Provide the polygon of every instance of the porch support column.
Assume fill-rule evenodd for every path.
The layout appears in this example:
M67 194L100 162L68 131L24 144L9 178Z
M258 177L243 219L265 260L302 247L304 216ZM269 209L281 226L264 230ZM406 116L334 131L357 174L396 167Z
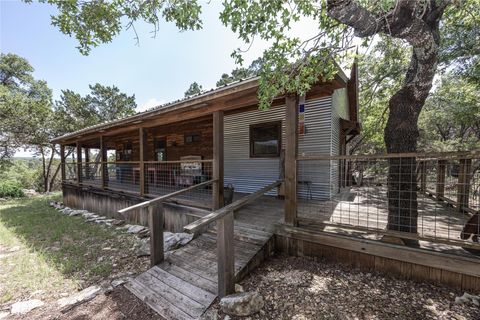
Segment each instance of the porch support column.
M146 129L142 128L139 128L139 144L140 148L139 152L140 164L139 172L140 178L139 176L140 190L140 196L144 196L148 191L145 185L145 171L146 173L144 161L148 158L146 156L147 146L147 142Z
M100 157L101 165L101 186L104 190L107 186L107 179L108 181L107 172L107 151L105 147L105 140L103 136L100 136L100 151L101 159Z
M61 179L62 183L65 182L66 178L65 158L65 147L62 143L60 146L60 150L61 166Z
M77 141L76 144L77 162L77 184L80 185L82 180L82 150L80 142Z
M213 185L213 209L218 209L224 206L224 116L223 111L217 111L213 113L213 179L218 180Z
M297 96L292 94L293 95L287 95L285 99L286 107L285 134L286 138L285 147L285 179L284 183L285 187L284 218L285 223L289 225L296 225L297 215L297 171L296 162L298 147L298 132L297 128L298 118L298 100Z

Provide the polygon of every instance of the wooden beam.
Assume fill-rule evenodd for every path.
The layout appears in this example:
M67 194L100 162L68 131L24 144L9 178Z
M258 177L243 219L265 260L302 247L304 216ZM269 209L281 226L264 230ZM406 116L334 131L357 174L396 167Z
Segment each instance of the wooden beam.
M298 132L297 128L298 118L298 113L297 104L298 100L296 95L288 95L285 99L286 106L285 133L286 140L285 147L285 190L284 213L284 219L286 224L291 225L296 225L297 211L297 172L296 161L298 146Z
M471 169L471 165L472 159L460 159L460 163L458 181L457 196L458 210L462 212L464 211L464 208L469 208L469 195L470 187Z
M61 168L61 180L63 183L66 179L66 175L65 160L65 147L62 143L60 146Z
M229 294L234 293L235 289L235 274L234 251L234 219L233 210L228 213L217 221L217 247L218 281L218 296L221 298Z
M81 144L77 141L76 145L77 161L77 184L80 185L82 180L82 149Z
M447 161L445 160L438 160L437 163L437 170L436 193L437 197L444 197L445 185L446 167Z
M224 206L224 116L223 111L218 111L213 113L213 178L215 182L213 186L213 210L218 209Z
M164 260L163 227L164 221L164 210L163 205L164 204L160 203L155 205L150 205L148 208L148 214L150 234L150 254L151 266L154 266L160 263Z
M144 196L148 191L147 189L146 191L145 178L145 166L144 161L147 160L147 131L143 128L139 128L139 144L140 148L139 157L140 162L139 164L140 168L139 172L140 178L139 176L140 190L140 196Z
M100 136L100 149L101 159L100 157L101 165L101 184L103 190L107 187L108 177L107 151L105 147L105 138L102 136Z

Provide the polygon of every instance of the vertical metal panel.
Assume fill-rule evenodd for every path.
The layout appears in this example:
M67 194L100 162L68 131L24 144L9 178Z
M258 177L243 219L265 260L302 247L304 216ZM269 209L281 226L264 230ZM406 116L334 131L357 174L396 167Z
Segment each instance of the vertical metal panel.
M225 156L225 184L234 184L236 192L251 193L279 178L279 158L249 158L249 125L254 124L282 120L282 143L284 143L285 130L283 121L285 116L285 106L283 105L264 111L256 110L225 116L224 130ZM306 134L299 137L299 155L319 155L331 154L331 97L325 98L306 101L305 114ZM324 199L330 197L330 161L317 161L306 165L304 170L299 167L298 181L308 181L309 187L305 184L300 183L298 187L299 196L305 196L311 193L313 197Z

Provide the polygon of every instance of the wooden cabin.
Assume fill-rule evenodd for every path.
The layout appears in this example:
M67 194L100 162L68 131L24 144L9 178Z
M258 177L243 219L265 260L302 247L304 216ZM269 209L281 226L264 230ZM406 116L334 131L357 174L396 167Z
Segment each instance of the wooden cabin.
M312 199L328 199L339 191L342 166L336 161L319 161L307 172L298 172L295 167L296 155L339 155L345 153L347 140L359 132L356 71L354 67L351 80L340 70L332 81L317 84L303 97L294 95L277 97L268 110L259 110L257 96L258 78L252 78L185 99L170 103L118 120L89 127L54 139L62 148L62 172L64 203L70 207L86 209L103 214L114 216L119 209L146 199L162 195L215 178L220 178L229 193L233 188L235 195L252 193L273 182L285 178L285 183L268 194L283 197L289 201L289 193ZM199 201L194 204L192 198L185 200L187 205L212 208L211 203ZM146 217L137 214L126 218L134 222L146 223Z

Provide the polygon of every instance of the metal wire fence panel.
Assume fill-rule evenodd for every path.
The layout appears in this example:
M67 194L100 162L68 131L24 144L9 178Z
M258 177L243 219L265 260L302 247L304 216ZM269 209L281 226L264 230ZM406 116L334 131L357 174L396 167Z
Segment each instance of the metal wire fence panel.
M129 192L136 193L140 192L140 162L105 162L106 167L105 178L105 186L110 189Z
M144 163L145 181L145 193L157 196L171 193L188 187L193 186L212 179L212 160L185 160L181 161L149 162ZM177 197L178 202L186 204L200 206L208 208L212 208L212 186L209 185L202 188L198 188L190 192L187 192Z
M64 182L73 183L77 181L77 163L75 162L64 162L66 163L62 164L64 166L65 174L65 178Z
M298 202L298 218L306 220L315 220L324 224L373 232L403 234L408 238L428 239L455 244L465 244L469 247L480 247L479 241L480 227L479 219L480 201L479 197L480 181L480 153L474 153L428 155L420 154L377 156L347 156L301 157L297 160L298 174L301 178L297 192ZM339 180L330 180L332 192L328 195L315 192L316 184L315 179L322 171L321 163L328 161L337 162Z
M102 181L101 178L101 173L102 163L100 162L91 162L87 163L82 163L81 168L81 180L82 184L94 186L101 186Z

